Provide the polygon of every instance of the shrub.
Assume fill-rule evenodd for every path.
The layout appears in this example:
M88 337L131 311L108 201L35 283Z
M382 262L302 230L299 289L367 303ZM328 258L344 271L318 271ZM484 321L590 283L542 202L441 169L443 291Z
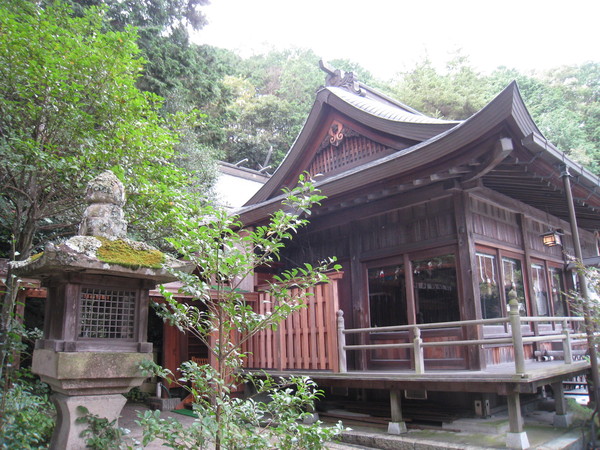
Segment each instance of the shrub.
M55 426L55 409L48 397L48 386L38 381L29 383L25 380L14 384L4 392L0 393L0 400L4 405L4 414L0 419L0 444L1 448L11 449L20 448L30 449L47 448Z

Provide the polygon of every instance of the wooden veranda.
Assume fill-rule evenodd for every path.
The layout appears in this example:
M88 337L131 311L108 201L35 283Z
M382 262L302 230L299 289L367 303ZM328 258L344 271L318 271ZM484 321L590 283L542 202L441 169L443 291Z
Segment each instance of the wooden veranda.
M320 285L312 290L304 308L288 317L276 330L267 330L253 337L245 349L250 354L244 371L259 376L265 373L275 377L301 375L310 377L322 387L389 390L392 414L389 431L401 433L405 430L401 404L402 392L453 392L495 394L507 397L510 427L507 443L517 440L520 447L523 434L519 394L535 394L542 386L551 386L556 400L556 425L565 424L567 415L563 386L563 381L585 374L590 370L590 363L582 358L585 335L577 331L583 319L579 317L529 317L520 315L517 301L511 302L509 316L500 318L345 330L343 314L338 308L338 275L331 276L330 283ZM463 369L434 369L435 364L428 364L435 356L445 354L433 350L446 347L464 348L470 346L480 346L491 359L475 370ZM349 367L346 355L351 352L369 352L403 349L410 355L410 364L385 370ZM254 304L257 312L266 313L274 306L266 294L260 294ZM367 338L372 333L389 333L400 341L380 344ZM490 347L503 348L503 355L510 355L511 362L494 363L493 352L486 352ZM353 344L346 344L346 337L358 336ZM454 337L480 335L481 339L457 338ZM477 333L467 332L467 327L483 329ZM557 355L556 359L540 356L549 354ZM407 335L411 336L409 343L402 337ZM494 331L486 334L485 327Z

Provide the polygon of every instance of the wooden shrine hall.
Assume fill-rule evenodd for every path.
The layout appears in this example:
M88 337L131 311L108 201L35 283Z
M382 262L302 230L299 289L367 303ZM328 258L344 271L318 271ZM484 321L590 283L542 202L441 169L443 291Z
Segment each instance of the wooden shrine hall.
M327 75L326 85L320 89L303 128L278 170L238 212L245 226L261 225L281 204L283 187L293 187L302 172L308 172L326 198L312 213L310 224L286 247L282 260L286 269L336 255L344 271L331 277L331 282L316 289L307 306L275 331L267 331L250 342L247 370L265 370L274 375L297 373L309 375L321 386L333 388L328 392L353 392L364 400L386 396L391 400L390 432L403 432L402 400L409 397L475 408L481 416L498 406L508 407L510 418L509 447L524 448L528 445L522 426L520 401L551 385L555 394L557 425L567 421L562 381L588 372L591 365L580 357L587 351L581 321L563 294L577 285L577 277L568 265L581 249L581 259L597 257L600 225L600 179L568 157L544 138L525 107L516 83L510 84L480 111L464 121L448 121L429 117L359 82L354 75L322 66ZM269 273L256 273L251 302L262 312L270 305L259 287Z

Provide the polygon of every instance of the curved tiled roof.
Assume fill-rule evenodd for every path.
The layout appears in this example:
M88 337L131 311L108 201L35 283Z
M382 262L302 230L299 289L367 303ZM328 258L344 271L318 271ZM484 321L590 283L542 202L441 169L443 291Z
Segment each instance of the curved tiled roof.
M326 89L339 98L352 106L365 112L373 116L392 121L405 123L426 124L457 124L461 121L453 121L437 119L421 114L413 113L399 107L396 107L368 97L355 94L350 92L346 89L339 87L326 87Z
M557 193L564 189L561 172L558 167L566 166L574 178L573 189L577 201L576 212L581 227L590 230L598 229L600 202L600 178L572 161L544 138L529 113L520 95L517 85L514 81L484 108L466 120L455 125L424 123L409 123L391 120L394 116L382 117L381 114L391 113L390 109L400 116L409 116L416 120L422 118L416 111L414 115L399 105L397 109L389 103L370 112L366 106L371 104L357 94L348 93L347 97L358 104L352 104L335 88L324 88L318 94L322 99L311 113L297 141L280 167L266 184L239 212L244 223L252 223L265 217L272 212L281 199L277 195L287 172L297 171L301 153L308 141L307 137L326 115L320 105L327 104L333 108L379 129L386 128L392 132L414 132L420 128L431 128L431 135L409 147L316 182L316 186L330 198L377 183L383 183L399 175L417 171L427 165L447 166L446 162L452 157L466 159L474 157L474 150L484 151L485 147L471 145L483 136L508 136L525 157L496 161L483 178L485 186L541 210L552 209L557 217L568 220L569 214L565 203Z

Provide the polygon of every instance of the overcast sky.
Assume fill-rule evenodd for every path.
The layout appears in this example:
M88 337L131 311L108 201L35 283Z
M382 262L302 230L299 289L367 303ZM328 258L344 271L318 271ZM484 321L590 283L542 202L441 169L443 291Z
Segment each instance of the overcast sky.
M213 0L204 10L210 23L195 36L194 41L234 50L244 57L274 48L310 48L326 60L344 58L356 61L378 78L385 79L404 69L410 69L427 54L435 64L443 64L458 50L469 56L472 64L484 73L502 65L526 72L545 69L565 64L579 64L590 61L600 62L600 0L505 0L501 1L445 0Z

